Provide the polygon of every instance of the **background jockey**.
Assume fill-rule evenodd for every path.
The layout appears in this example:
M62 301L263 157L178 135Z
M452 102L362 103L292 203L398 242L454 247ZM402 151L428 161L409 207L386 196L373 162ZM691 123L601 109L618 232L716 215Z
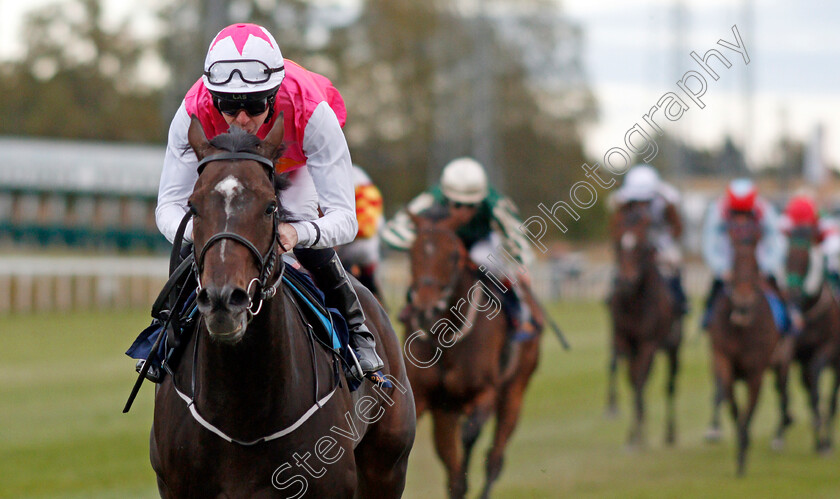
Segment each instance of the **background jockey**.
M660 272L668 282L673 294L678 312L684 315L687 311L687 300L681 280L682 254L679 242L683 231L683 224L679 209L680 195L676 188L662 180L657 172L651 165L639 164L631 168L626 174L623 185L610 197L610 205L616 214L631 207L640 205L645 207L650 217L650 238L656 249L656 258Z
M508 267L500 270L510 276L517 275L518 282L528 286L529 278L527 273L518 273L497 250L500 246L517 261L520 269L525 268L533 262L533 253L519 227L522 223L514 203L490 186L484 168L476 161L470 158L460 158L452 161L443 168L440 184L417 196L387 223L381 237L389 247L400 250L409 250L415 239L415 227L409 215L446 212L457 221L460 227L456 232L467 248L473 261L479 266L484 266L489 269L497 269L500 263ZM519 299L520 316L512 319L520 326L525 326L530 320L529 312Z
M351 271L364 286L368 287L381 301L382 297L375 275L380 261L380 249L379 232L384 225L383 204L382 194L362 168L353 165L353 176L355 191L356 215L359 229L353 242L337 247L336 249L346 269Z
M710 206L703 226L703 256L713 275L711 288L706 299L702 327L707 328L711 318L712 306L731 275L734 254L728 231L728 223L733 213L745 213L751 215L759 225L761 236L756 249L759 270L771 286L772 293L768 296L783 338L800 331L802 322L801 314L794 310L789 310L787 305L783 302L779 287L784 271L784 259L786 252L786 241L780 229L780 220L775 208L768 202L758 195L757 188L751 180L744 178L731 181L725 194Z
M337 308L347 319L351 343L364 372L375 372L384 365L376 352L374 338L364 323L365 317L354 290L332 247L352 241L358 230L354 207L351 157L342 129L346 116L343 99L327 78L309 71L291 61L284 59L274 38L265 28L252 24L235 24L222 29L210 44L204 64L204 74L187 93L171 123L159 189L156 217L158 228L172 242L181 219L188 210L187 202L198 176L196 155L190 148L187 135L192 115L199 119L209 140L234 125L263 139L278 119L284 120L286 149L277 165L277 171L287 172L291 185L281 193L281 204L297 222L279 224L279 238L285 248L292 249L299 262L308 270L325 294L329 306ZM192 227L190 223L184 236L191 241Z
M822 216L817 209L815 201L809 196L805 194L799 194L790 199L783 215L780 220L780 227L784 235L789 235L794 230L801 227L813 228L817 236L817 241L822 257L821 265L816 267L822 271L836 296L840 291L840 226L836 220L830 217Z

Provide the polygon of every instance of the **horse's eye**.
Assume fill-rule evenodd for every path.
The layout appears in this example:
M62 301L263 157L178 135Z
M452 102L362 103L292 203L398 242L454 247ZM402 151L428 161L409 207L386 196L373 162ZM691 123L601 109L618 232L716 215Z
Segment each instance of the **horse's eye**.
M265 213L267 215L272 215L277 209L277 204L274 202L270 202L266 208Z
M188 203L188 207L190 212L193 216L193 217L197 217L198 216L198 212L195 207L192 203Z

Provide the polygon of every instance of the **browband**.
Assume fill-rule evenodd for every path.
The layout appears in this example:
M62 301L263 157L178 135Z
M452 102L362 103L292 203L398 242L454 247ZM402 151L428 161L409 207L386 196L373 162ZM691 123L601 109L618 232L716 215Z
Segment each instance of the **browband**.
M256 154L244 152L224 152L208 156L199 161L197 168L198 173L201 174L206 164L213 161L224 160L251 160L256 161L266 167L273 173L275 167L274 162L262 156Z

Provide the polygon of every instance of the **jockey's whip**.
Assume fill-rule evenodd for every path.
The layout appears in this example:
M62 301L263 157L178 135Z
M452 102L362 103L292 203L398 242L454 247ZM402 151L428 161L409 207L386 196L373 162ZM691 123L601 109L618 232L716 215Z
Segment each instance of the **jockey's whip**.
M531 289L526 286L521 287L526 291L531 298L531 300L539 309L543 317L558 339L564 350L569 351L571 347L564 334L558 325L551 317L543 306L533 293Z
M546 321L553 331L561 344L564 350L569 351L571 347L562 331L553 319L547 314L543 307L543 312Z
M151 365L148 358L147 358L140 370L138 377L129 396L122 412L128 413L136 397L148 371ZM161 341L164 336L165 328L158 336L152 347L149 357L156 355ZM168 320L167 323L163 326L168 326Z

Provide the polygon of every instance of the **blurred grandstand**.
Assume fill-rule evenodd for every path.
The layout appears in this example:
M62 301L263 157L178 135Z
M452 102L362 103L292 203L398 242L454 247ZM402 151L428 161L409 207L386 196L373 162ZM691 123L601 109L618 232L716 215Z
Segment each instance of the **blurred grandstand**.
M0 139L3 160L0 164L0 243L4 246L54 246L141 251L165 251L169 245L155 227L154 214L158 183L163 162L164 147L6 137Z

